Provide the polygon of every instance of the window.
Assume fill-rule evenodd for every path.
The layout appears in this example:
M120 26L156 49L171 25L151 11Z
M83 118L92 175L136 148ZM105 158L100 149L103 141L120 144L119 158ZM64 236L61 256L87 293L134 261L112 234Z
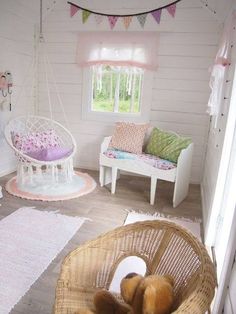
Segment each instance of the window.
M91 110L97 112L104 112L127 113L140 113L141 108L140 105L143 77L143 70L138 68L134 68L122 66L116 66L102 65L100 66L94 66L92 69L92 95Z
M98 74L94 67L84 68L83 73L82 106L82 118L85 120L108 121L118 121L145 122L149 120L152 86L152 72L148 71L140 71L134 72L132 67L124 69L125 68L116 69L112 66L102 66L103 70L102 77L98 78Z
M78 38L77 61L78 65L83 68L82 118L89 120L127 120L135 122L143 122L149 120L149 111L151 102L152 80L152 71L157 69L157 33L147 32L117 32L113 33L107 32L88 32L80 33Z

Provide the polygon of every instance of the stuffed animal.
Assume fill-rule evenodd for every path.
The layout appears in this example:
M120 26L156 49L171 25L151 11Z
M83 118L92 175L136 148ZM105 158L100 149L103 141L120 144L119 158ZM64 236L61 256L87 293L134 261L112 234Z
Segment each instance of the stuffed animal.
M126 303L120 303L108 290L102 290L97 292L94 297L94 301L95 311L87 309L83 310L79 310L76 314L167 314L171 313L171 309L173 302L173 289L174 281L172 277L168 275L163 276L155 275L144 277L135 273L131 273L121 280L121 295Z

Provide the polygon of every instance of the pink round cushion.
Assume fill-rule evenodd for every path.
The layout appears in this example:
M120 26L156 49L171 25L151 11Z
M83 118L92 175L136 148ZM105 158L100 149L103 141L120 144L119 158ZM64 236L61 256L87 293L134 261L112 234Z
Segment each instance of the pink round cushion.
M50 148L45 148L39 151L32 151L27 153L27 155L37 160L44 161L52 161L60 159L67 157L71 154L72 150L71 148L61 147L48 147Z

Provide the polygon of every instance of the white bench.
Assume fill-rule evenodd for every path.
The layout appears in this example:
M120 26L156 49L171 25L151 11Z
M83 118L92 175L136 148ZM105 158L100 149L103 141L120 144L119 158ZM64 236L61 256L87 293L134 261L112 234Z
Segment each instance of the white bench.
M151 178L150 200L150 204L154 206L156 187L157 183L157 179L174 182L173 207L177 206L184 200L188 193L192 160L193 148L192 142L187 148L182 150L179 156L177 163L177 167L169 170L165 170L154 167L140 160L120 159L110 158L103 154L108 148L111 139L111 135L110 137L105 137L101 145L100 156L99 165L100 163L100 182L101 186L111 183L111 193L114 194L116 189L116 182L119 177L120 170L132 173L146 176Z

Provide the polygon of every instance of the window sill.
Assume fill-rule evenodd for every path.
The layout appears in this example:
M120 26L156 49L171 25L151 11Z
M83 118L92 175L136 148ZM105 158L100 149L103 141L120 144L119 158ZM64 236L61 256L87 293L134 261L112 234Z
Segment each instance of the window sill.
M147 113L140 113L136 114L132 113L121 113L109 112L89 111L84 111L86 112L82 112L82 119L85 120L91 120L108 122L113 121L111 122L120 121L139 122L145 122L149 121L149 114Z

